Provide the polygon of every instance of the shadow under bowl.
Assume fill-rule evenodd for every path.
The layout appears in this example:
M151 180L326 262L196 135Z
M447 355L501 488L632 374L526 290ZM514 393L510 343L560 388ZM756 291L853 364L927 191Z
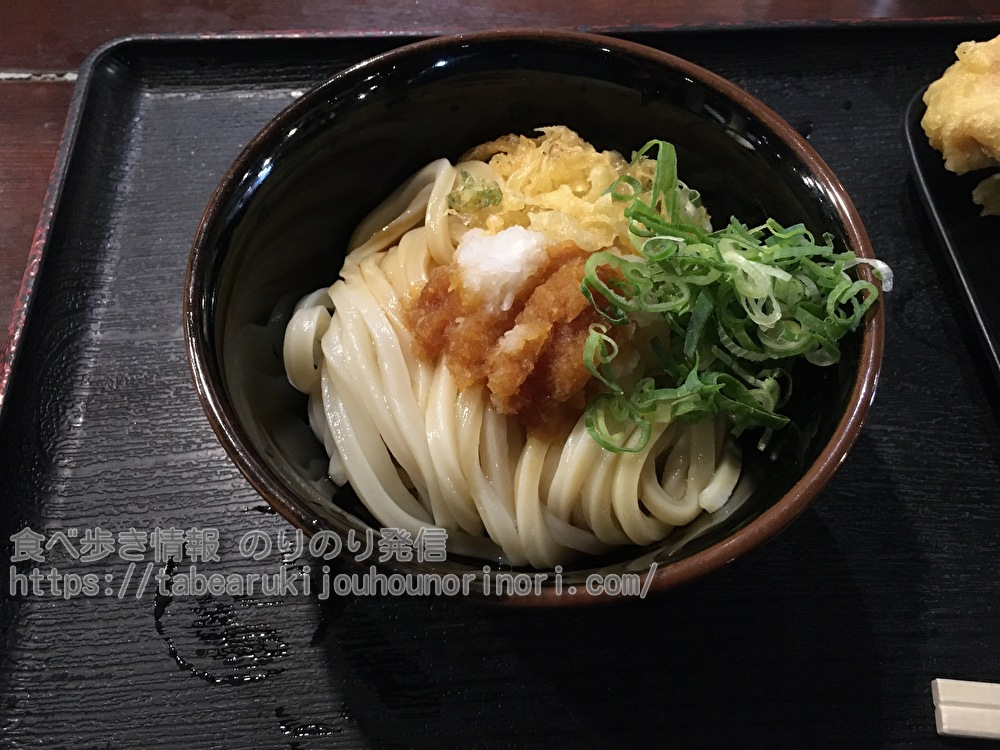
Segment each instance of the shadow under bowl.
M395 50L344 71L306 94L272 120L240 154L211 199L193 245L185 287L185 334L197 389L212 425L226 451L261 495L289 521L309 534L330 529L342 538L379 527L348 486L337 488L326 478L327 456L307 425L306 398L287 383L280 353L285 325L298 298L337 279L348 237L360 220L399 184L429 161L445 156L453 161L468 148L507 133L530 133L539 126L565 124L597 147L628 155L655 137L674 143L682 180L699 191L717 226L731 215L752 226L771 216L783 224L803 222L815 235L831 232L837 245L869 259L874 256L860 218L840 183L815 152L786 122L740 88L682 59L626 41L568 32L484 32L431 40ZM677 551L671 541L585 561L563 573L560 593L551 574L536 593L485 594L482 560L455 558L442 563L378 562L384 573L476 574L471 592L490 601L545 606L606 601L583 590L588 575L634 572L652 576L648 591L661 590L695 578L739 557L788 525L823 488L854 443L874 395L882 355L883 311L876 303L862 329L842 342L842 361L834 367L797 369L795 395L786 410L797 426L779 433L773 447L779 459L759 468L759 485L739 513Z

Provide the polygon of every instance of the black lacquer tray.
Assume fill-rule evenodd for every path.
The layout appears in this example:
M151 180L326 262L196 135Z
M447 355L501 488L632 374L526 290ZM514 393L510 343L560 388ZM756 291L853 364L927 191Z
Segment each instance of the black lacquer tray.
M945 170L942 155L931 147L921 125L926 108L922 88L911 100L905 115L906 140L913 166L914 182L927 210L927 214L940 241L944 259L950 267L964 299L973 324L970 338L978 338L983 351L984 363L994 378L1000 381L1000 264L997 257L1000 252L1000 216L980 216L980 208L972 202L971 194L976 185L994 169L959 176Z
M259 127L302 90L351 63L406 41L399 38L137 38L109 45L85 64L18 316L25 318L0 423L0 533L9 559L25 527L42 536L40 561L16 561L0 596L0 726L4 745L86 748L340 747L972 747L936 736L929 682L936 677L1000 681L1000 429L990 408L981 350L962 336L973 323L908 178L910 167L900 127L910 96L948 66L958 41L996 35L993 27L880 26L659 32L636 39L690 59L747 88L803 132L849 188L879 254L896 272L896 289L887 300L886 356L877 402L856 449L813 507L776 540L709 577L657 598L583 610L525 611L475 605L449 597L317 597L325 562L291 551L252 558L239 541L292 531L252 490L216 443L190 381L181 334L181 291L187 252L203 207L225 168ZM206 573L274 573L285 559L293 571L309 568L314 590L275 596L156 593L157 584L195 567ZM93 595L54 595L50 583L29 588L51 570L91 577ZM218 561L192 560L205 536L191 531L218 530ZM148 534L145 554L123 560L132 531ZM95 526L112 533L112 549L93 543ZM15 551L27 557L32 538L22 534Z

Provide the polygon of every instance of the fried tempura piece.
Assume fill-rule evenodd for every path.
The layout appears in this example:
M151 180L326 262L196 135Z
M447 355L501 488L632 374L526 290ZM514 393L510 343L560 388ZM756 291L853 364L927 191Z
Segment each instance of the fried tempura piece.
M941 78L931 84L924 96L927 111L921 123L933 147L944 154L946 168L959 174L1000 164L1000 37L987 42L963 42L956 50L958 60L948 68Z
M982 215L1000 215L1000 172L981 181L973 191L972 196L975 203L983 207Z
M921 124L932 146L944 155L946 169L959 174L978 169L1000 166L1000 37L986 42L964 42L957 47L956 53L958 60L947 69L940 79L930 85L923 98L927 109ZM1000 196L995 186L983 181L973 194L975 202L984 207L983 214L1000 214Z

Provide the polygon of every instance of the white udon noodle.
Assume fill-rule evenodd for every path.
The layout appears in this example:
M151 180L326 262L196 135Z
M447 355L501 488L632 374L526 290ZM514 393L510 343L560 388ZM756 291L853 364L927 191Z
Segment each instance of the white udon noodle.
M300 300L287 327L282 354L290 383L309 396L309 423L330 457L329 475L337 485L349 481L366 507L384 527L405 529L415 537L423 526L447 529L449 551L542 569L627 544L646 545L664 539L675 527L687 525L705 511L718 510L732 494L741 473L741 456L722 418L655 427L646 448L637 454L605 451L588 435L582 415L565 440L549 441L527 435L517 418L497 413L483 385L460 391L443 360L434 365L416 358L404 317L404 301L426 282L430 268L450 262L465 226L447 211L447 198L461 170L504 184L484 162L466 162L455 167L443 158L428 165L402 186L360 224L352 239L339 281Z

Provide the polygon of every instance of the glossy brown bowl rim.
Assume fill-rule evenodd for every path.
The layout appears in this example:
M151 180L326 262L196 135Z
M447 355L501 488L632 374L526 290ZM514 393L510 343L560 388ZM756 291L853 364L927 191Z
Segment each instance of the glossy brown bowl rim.
M327 90L358 71L392 64L395 59L435 48L454 49L460 45L513 40L588 46L641 59L680 72L745 109L795 153L832 200L850 248L859 258L876 258L862 221L848 193L830 168L797 131L761 101L724 78L680 57L630 41L590 33L528 29L513 29L442 36L401 46L349 67L311 89L269 121L242 150L215 188L198 227L185 273L183 310L184 330L188 360L200 402L221 445L255 490L286 520L310 535L326 526L304 508L305 503L288 490L261 459L227 399L218 363L213 367L212 346L201 336L206 311L201 307L213 249L205 244L223 206L228 205L249 165L296 118L325 99ZM780 499L743 527L714 544L687 557L660 565L653 571L640 574L644 593L659 593L709 573L746 554L788 526L825 487L853 447L861 431L876 392L884 345L884 310L881 294L866 316L855 381L844 412L831 438L804 474ZM581 589L572 594L545 586L539 594L497 596L475 593L468 598L495 603L545 607L604 603L621 599L605 593L593 595ZM378 564L385 573L434 573L434 566L391 562ZM859 266L861 276L882 288L867 266ZM349 557L351 565L361 565Z

